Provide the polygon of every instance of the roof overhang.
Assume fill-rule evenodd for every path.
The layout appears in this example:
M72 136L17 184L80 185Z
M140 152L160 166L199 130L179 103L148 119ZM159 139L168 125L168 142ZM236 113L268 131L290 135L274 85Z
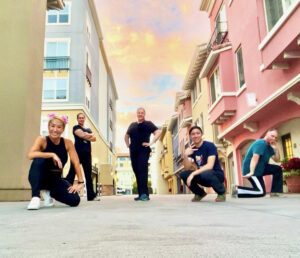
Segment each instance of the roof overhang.
M199 76L200 78L204 78L207 77L208 74L211 69L211 68L215 62L221 52L223 52L232 48L232 46L226 46L226 47L216 50L211 51L204 64Z
M171 118L171 120L169 122L167 129L168 131L172 131L172 130L177 122L178 118L178 114L174 114Z
M195 81L199 74L199 73L203 66L207 57L207 45L205 44L203 44L196 47L194 54L187 73L185 77L184 82L182 88L184 90L188 90L192 89Z
M65 4L63 0L47 0L47 10L60 10L64 9Z
M215 0L202 0L200 4L200 11L204 11L208 13L210 15L211 12L215 2Z
M190 92L188 91L181 91L176 93L175 104L175 108L174 110L176 111L178 107L179 103L180 104L186 99L190 97Z
M180 127L183 128L190 126L192 122L192 116L190 116L182 120Z

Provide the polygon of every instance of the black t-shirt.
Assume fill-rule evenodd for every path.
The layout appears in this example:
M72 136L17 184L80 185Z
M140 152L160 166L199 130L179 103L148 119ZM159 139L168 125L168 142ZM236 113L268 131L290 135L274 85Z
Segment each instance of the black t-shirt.
M191 155L189 157L193 158L198 168L198 169L207 164L207 160L209 156L216 156L215 161L213 168L214 169L212 170L224 172L223 171L219 163L217 150L215 145L211 142L205 141L203 141L203 144Z
M91 145L90 141L84 139L76 135L75 132L77 129L81 129L83 132L92 133L91 129L82 127L79 125L75 125L73 128L73 133L75 140L75 148L77 152L77 153L90 152L91 152Z
M134 122L130 124L129 129L128 127L127 133L130 137L130 150L131 152L135 152L145 150L151 151L150 147L146 147L142 146L143 141L144 142L149 142L151 133L152 133L158 129L151 121L146 121L146 120L141 123Z

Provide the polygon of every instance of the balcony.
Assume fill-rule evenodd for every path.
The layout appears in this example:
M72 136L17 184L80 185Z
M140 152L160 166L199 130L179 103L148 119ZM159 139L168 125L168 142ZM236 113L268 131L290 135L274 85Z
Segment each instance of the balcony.
M91 87L92 85L92 74L88 65L86 65L86 77L88 82Z
M70 68L70 57L68 56L57 56L51 57L51 56L49 57L44 57L44 70L69 70Z
M210 119L210 123L213 124L221 125L222 124L228 120L233 116L234 116L237 108L236 96L227 96L222 94L219 98L212 106L209 110Z
M219 48L218 46L223 44L226 40L226 37L228 33L227 26L227 22L218 22L216 25L216 26L213 33L207 46L207 50L208 54L211 50L216 50Z

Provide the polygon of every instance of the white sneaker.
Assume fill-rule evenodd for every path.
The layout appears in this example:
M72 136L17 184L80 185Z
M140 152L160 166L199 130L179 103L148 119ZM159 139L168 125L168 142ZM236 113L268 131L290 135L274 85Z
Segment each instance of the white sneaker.
M27 207L28 210L38 210L40 207L40 198L38 197L33 197L30 202L28 206Z
M42 193L41 194L44 200L43 205L46 207L52 207L54 204L54 200L52 197L51 199L50 192L49 190L44 190L40 192Z
M95 201L100 201L100 197L98 196L97 196L92 200Z

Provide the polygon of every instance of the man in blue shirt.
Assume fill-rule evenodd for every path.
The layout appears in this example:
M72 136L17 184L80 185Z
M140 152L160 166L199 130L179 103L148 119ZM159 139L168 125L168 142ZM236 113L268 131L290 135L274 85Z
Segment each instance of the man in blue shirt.
M280 155L277 146L277 138L278 134L276 129L270 129L266 134L264 138L256 141L251 145L243 161L243 177L248 179L252 185L252 188L233 185L232 190L232 196L242 198L261 197L265 196L266 192L263 177L265 175L273 175L272 185L271 192L271 196L278 196L282 191L282 186L283 182L282 175L282 170L280 166L276 165L268 164L271 157L276 162L280 162Z
M189 131L189 135L193 143L185 150L183 163L185 171L184 171L179 175L184 182L195 195L192 200L193 202L200 201L206 196L206 192L204 191L203 187L212 187L218 195L215 201L218 202L224 202L226 199L224 183L224 173L219 163L217 150L215 145L212 143L207 141L203 141L202 136L202 129L197 126L192 126ZM197 169L193 170L193 167L196 163Z

